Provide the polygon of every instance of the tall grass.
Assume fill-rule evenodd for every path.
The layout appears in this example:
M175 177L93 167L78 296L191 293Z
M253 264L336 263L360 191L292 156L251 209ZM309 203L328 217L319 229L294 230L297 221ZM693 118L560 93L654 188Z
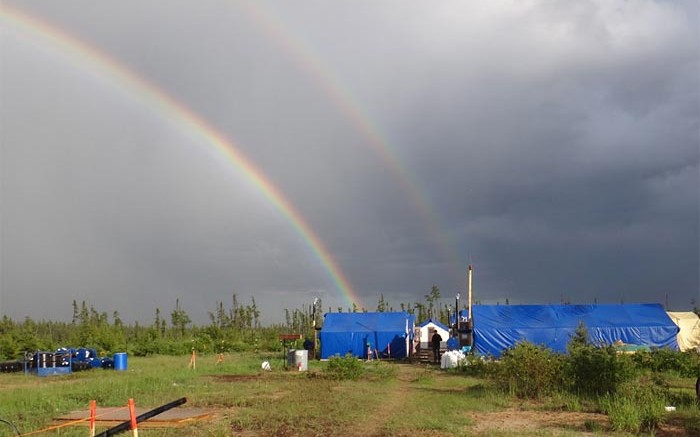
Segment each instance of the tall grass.
M638 380L620 387L617 393L604 395L600 401L601 407L609 417L612 427L616 430L637 433L642 432L653 432L664 420L667 397L664 391L644 380Z

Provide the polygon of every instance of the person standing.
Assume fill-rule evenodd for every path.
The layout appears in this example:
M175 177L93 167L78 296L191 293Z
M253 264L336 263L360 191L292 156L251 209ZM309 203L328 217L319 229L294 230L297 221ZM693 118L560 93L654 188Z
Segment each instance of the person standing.
M434 333L431 338L431 342L434 358L434 362L438 363L440 359L440 344L443 339L440 335L436 329Z

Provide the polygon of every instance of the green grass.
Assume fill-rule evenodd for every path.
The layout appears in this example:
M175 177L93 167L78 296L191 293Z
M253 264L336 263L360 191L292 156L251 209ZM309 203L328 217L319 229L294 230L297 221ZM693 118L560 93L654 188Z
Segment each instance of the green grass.
M288 433L303 429L310 430L311 435L320 434L332 435L369 414L379 401L377 388L395 376L395 368L367 363L367 377L364 383L333 381L323 377L322 370L327 363L311 362L309 372L302 373L284 370L284 360L276 355L258 355L251 353L241 353L227 356L223 364L216 366L214 356L199 356L196 369L188 369L189 357L129 357L128 368L125 372L97 369L61 376L41 377L19 374L0 374L0 418L11 421L24 433L50 426L53 418L74 410L86 410L91 399L95 399L100 407L124 406L129 398L134 398L138 407L152 408L182 397L188 397L187 406L208 407L220 410L216 423L207 422L204 430L201 423L188 430L187 435L231 435L232 430L243 429L268 435ZM182 430L158 430L142 429L141 433L148 436L181 435ZM60 430L60 436L85 436L85 429L71 427ZM261 371L261 361L270 361L272 371ZM0 436L4 436L5 429L0 426Z
M285 371L281 354L238 353L227 356L223 364L215 365L215 356L199 356L196 369L188 369L189 357L129 357L127 372L97 369L61 376L41 377L19 374L0 374L0 418L13 422L25 433L42 429L52 424L53 418L75 410L87 410L90 400L95 399L100 407L122 407L132 397L139 407L152 408L182 397L188 397L187 407L211 408L217 412L213 419L194 423L186 429L140 429L140 435L147 437L186 436L276 435L333 436L375 435L388 436L471 436L475 425L471 414L486 414L507 409L517 411L521 402L497 389L486 380L454 372L439 371L436 367L382 362L356 362L364 369L358 380L340 380L332 378L327 372L328 362L310 361L308 372ZM691 431L700 430L698 406L690 394L688 381L679 379L671 386L678 411L669 415L667 423L677 424ZM534 408L550 411L593 411L593 407L569 394L557 394L537 402ZM516 430L488 430L483 435L551 435L551 429L523 432ZM86 428L73 426L40 435L69 437L86 435ZM14 435L9 427L0 423L0 437ZM556 436L581 435L568 429L558 429ZM626 411L623 405L618 408L623 417L634 418L635 411ZM270 361L272 371L262 371L261 361ZM580 425L598 433L595 422Z

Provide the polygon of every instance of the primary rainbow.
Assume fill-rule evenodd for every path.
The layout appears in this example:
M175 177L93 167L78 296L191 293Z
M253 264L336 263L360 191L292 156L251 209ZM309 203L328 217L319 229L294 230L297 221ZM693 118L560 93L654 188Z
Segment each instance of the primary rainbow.
M320 262L349 306L354 303L361 307L361 300L354 291L350 283L322 241L305 220L301 214L281 192L250 160L246 158L233 141L227 138L196 113L162 89L142 77L125 65L96 48L37 17L31 16L17 9L0 4L0 21L12 25L60 51L75 62L88 64L92 69L118 84L120 89L124 90L152 109L159 116L177 123L180 128L201 139L219 155L224 158L245 176L269 202L273 204L288 221Z

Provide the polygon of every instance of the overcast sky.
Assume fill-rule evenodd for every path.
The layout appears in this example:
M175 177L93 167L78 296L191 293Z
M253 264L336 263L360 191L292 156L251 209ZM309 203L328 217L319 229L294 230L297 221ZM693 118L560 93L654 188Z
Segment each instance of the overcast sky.
M313 230L367 309L375 309L380 292L392 306L421 300L437 284L446 304L465 291L467 264L474 264L474 298L483 303L597 303L667 302L672 310L689 310L699 297L700 36L696 1L361 1L357 2L299 1L21 1L3 1L0 11L0 313L16 318L70 320L74 298L131 321L151 322L156 307L169 314L177 298L193 320L203 324L219 300L228 305L234 292L244 304L254 295L266 323L283 321L284 308L297 308L321 297L324 307L349 306L332 277L294 224L246 174L193 128L86 51L111 60L197 115L250 161Z

